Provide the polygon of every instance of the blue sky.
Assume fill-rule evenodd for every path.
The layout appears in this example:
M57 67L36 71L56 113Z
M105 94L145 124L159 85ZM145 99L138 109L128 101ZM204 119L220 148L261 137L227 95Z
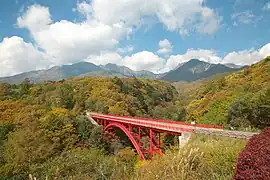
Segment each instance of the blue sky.
M214 63L251 64L270 54L270 0L192 0L188 1L170 0L131 0L127 1L119 0L112 1L104 0L83 1L67 0L63 1L49 0L1 0L0 6L0 76L6 76L32 70L47 68L56 65L69 64L83 61L87 61L98 64L114 63L127 66L135 70L147 69L156 72L163 72L172 69L180 63L187 61L191 58L195 58Z

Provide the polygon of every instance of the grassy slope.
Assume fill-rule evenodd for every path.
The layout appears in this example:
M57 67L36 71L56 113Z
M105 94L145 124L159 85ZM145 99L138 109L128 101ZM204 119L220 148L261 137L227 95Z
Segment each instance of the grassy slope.
M173 180L184 179L231 179L234 173L234 171L238 153L245 147L246 141L244 140L224 138L198 135L194 135L188 144L184 147L179 150L177 149L168 151L165 156L155 157L151 164L147 164L142 167L137 169L134 179L143 179L147 180L162 179L169 179Z

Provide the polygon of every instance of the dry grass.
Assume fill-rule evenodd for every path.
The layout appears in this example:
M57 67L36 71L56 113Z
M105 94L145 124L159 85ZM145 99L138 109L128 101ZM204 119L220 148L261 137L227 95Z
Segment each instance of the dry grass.
M195 136L188 145L180 149L176 149L168 151L165 156L159 157L155 157L152 162L138 169L134 178L134 179L153 180L177 180L216 179L230 179L233 175L236 161L238 153L240 152L245 145L245 141L241 140L224 138L220 138L204 136Z

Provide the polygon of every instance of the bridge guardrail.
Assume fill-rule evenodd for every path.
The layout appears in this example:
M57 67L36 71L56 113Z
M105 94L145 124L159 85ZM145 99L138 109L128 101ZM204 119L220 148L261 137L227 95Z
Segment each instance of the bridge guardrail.
M170 132L175 133L187 132L191 132L203 134L210 134L220 136L232 137L237 138L244 138L248 139L249 138L255 134L259 134L257 133L248 132L234 131L224 130L223 126L210 125L196 124L192 124L185 122L178 122L170 120L157 120L149 118L136 118L128 116L124 116L106 115L95 113L87 113L87 115L97 118L120 122L122 123L135 125L139 126L150 127L157 130L161 130Z

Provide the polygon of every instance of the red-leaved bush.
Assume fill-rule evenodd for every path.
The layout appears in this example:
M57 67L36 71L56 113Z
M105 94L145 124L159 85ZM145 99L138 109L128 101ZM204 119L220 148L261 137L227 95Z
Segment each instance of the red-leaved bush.
M250 139L247 145L244 150L240 153L238 157L237 164L235 172L233 179L238 180L270 180L270 128L265 128L263 132L261 134L255 135Z

